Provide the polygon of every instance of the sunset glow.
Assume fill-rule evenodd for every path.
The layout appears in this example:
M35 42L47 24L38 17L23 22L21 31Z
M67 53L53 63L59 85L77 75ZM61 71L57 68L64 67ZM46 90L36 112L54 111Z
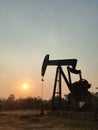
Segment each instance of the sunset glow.
M23 84L22 85L22 89L24 90L28 90L29 88L29 84L25 83Z

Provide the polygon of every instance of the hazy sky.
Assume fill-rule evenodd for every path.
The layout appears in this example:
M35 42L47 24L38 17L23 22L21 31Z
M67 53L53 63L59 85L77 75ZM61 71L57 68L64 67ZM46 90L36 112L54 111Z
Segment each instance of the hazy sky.
M61 59L78 58L77 69L81 69L83 78L88 80L92 85L90 91L95 92L98 85L98 43L98 0L0 0L0 97L8 97L12 92L16 97L35 96L41 96L41 68L44 57L46 54L50 54L50 59ZM44 88L44 98L51 98L52 94L55 72L55 67L48 67L46 71L45 77ZM20 88L23 82L27 82L30 86L29 90L25 91ZM64 93L68 93L68 90L65 84L64 89L65 89Z

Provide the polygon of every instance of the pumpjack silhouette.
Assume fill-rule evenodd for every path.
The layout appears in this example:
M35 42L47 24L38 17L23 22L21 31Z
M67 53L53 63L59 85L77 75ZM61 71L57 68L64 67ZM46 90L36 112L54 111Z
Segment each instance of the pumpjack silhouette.
M91 100L91 93L87 90L91 87L91 83L90 85L87 80L83 79L82 78L81 70L78 70L76 69L77 59L69 59L53 60L49 60L49 55L46 55L43 61L41 72L41 76L44 77L47 66L57 66L56 71L54 84L52 100L52 110L57 110L57 109L61 110L62 108L62 78L63 78L70 92L68 96L68 106L70 110L76 110L80 108L80 105L78 104L82 103L84 104L90 102ZM79 75L79 80L73 83L72 84L71 73L78 75ZM66 66L68 74L68 76L66 76L63 70L62 66ZM58 96L59 104L58 109L55 102L55 100Z

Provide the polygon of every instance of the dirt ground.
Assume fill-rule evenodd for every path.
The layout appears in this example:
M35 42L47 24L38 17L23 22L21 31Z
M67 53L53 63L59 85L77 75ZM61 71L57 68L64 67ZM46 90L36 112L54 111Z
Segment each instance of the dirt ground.
M63 130L63 128L61 129L62 126L60 126L60 129L56 127L58 127L57 125L57 121L52 119L52 120L48 118L50 117L45 116L41 116L37 113L39 112L27 110L23 111L23 110L20 111L15 111L1 112L0 115L0 130L50 130L50 129L52 130Z
M63 120L61 122L60 119L55 118L47 116L48 115L43 116L37 115L39 114L35 111L25 110L26 111L20 110L22 111L14 111L4 112L0 112L0 130L89 130L90 128L80 128L80 126L76 127L71 126L71 123L70 125L66 125ZM94 127L94 130L98 130L98 129ZM93 130L92 127L91 128L91 130Z

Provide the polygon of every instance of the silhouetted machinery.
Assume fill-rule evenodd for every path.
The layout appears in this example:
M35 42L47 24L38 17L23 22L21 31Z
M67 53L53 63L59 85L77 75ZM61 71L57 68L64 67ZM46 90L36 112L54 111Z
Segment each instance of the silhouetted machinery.
M76 70L77 59L71 59L55 60L49 60L49 55L46 55L43 62L42 66L41 75L43 77L45 73L47 66L57 66L56 71L55 79L54 84L53 94L52 101L52 110L62 109L62 76L63 78L66 83L66 86L67 84L69 91L70 89L70 94L68 96L68 102L69 106L68 104L70 110L76 110L80 108L82 106L81 103L84 104L90 102L91 98L91 95L89 91L88 90L91 86L88 82L87 80L82 79L81 72L81 70ZM77 81L73 83L72 82L71 77L71 73L78 74L79 76L79 81ZM68 79L66 76L62 68L62 66L66 66L67 67L68 75ZM58 98L59 105L57 107L56 104L56 98Z

